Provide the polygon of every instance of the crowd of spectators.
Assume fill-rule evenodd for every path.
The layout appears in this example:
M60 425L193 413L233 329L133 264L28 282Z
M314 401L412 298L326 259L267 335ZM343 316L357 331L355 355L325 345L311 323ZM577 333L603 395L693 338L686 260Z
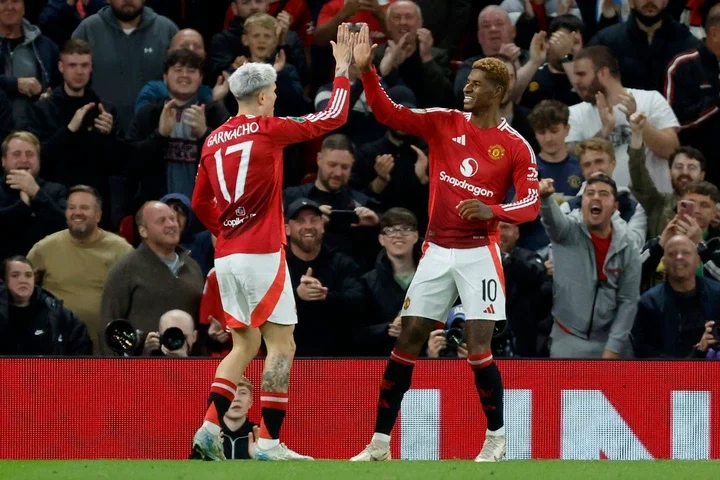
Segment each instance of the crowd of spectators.
M497 324L492 348L497 356L576 358L715 358L715 323L720 317L720 163L715 166L714 134L720 132L720 0L48 0L44 1L0 0L0 138L3 170L0 193L0 355L114 355L104 336L108 322L127 319L142 342L126 355L223 356L230 347L213 267L214 238L196 219L189 204L204 138L238 111L227 82L232 72L247 61L271 63L278 74L276 116L299 116L324 109L330 96L333 65L330 45L339 23L368 24L377 47L373 62L391 99L407 108L461 108L467 75L476 59L495 56L506 64L512 81L500 113L536 150L542 205L536 222L498 225L505 278L508 320ZM402 328L399 313L418 264L428 215L429 153L423 140L379 124L367 103L357 69L351 66L350 116L346 125L320 141L291 146L284 150L284 209L288 242L286 255L300 319L295 331L298 356L388 356ZM432 333L425 354L430 357L464 357L462 299L458 299L445 324ZM185 338L184 346L171 351L163 342L164 332L177 327ZM245 419L248 401L238 403L238 418Z

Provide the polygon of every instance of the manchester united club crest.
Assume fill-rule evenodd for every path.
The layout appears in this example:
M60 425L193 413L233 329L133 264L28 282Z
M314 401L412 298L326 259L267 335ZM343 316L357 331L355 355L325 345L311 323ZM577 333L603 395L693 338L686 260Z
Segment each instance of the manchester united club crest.
M406 297L403 306L404 310L407 310L409 308L411 301L409 297Z
M505 153L506 153L504 147L496 144L497 145L493 145L488 148L488 154L493 160L497 160L503 157L504 157Z

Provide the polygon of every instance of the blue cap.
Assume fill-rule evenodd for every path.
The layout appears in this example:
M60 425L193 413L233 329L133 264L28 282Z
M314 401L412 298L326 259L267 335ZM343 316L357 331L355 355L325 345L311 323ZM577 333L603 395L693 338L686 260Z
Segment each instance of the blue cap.
M465 311L462 305L458 305L452 308L451 308L448 314L446 321L446 329L452 328L460 322L464 322L466 319Z

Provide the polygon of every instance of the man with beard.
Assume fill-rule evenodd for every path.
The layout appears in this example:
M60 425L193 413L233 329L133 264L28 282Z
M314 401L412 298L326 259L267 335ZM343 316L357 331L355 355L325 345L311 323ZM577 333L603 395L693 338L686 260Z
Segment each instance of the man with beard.
M145 203L138 211L135 219L139 234L144 241L139 247L126 255L110 269L104 288L101 303L101 324L105 325L114 319L124 319L146 334L156 329L158 319L168 311L176 309L186 312L197 320L204 283L204 278L198 264L189 256L189 252L179 247L180 235L176 214L168 205L158 201L151 201ZM103 341L102 348L107 350Z
M622 82L617 58L609 48L602 46L593 46L581 50L574 58L574 87L584 102L570 107L570 132L565 142L572 144L593 137L598 137L610 141L614 148L617 165L613 177L618 186L628 188L630 184L628 146L631 131L630 118L635 112L644 112L647 118L642 130L642 139L646 146L646 164L655 185L661 192L671 192L670 174L667 165L667 160L680 145L677 137L678 121L668 103L658 91L626 88Z
M590 41L588 45L606 45L619 61L619 69L624 86L646 90L656 90L662 93L672 107L683 129L682 142L700 149L708 156L715 145L710 139L717 130L718 94L718 62L704 44L694 37L690 31L671 17L668 11L669 0L631 0L632 12L627 21L603 29Z
M627 235L627 227L614 216L617 206L617 188L615 182L605 174L597 174L588 179L583 195L581 211L565 215L551 196L554 192L552 179L540 180L541 216L552 243L553 259L553 302L552 313L554 322L550 336L550 356L554 358L594 358L617 359L629 355L629 335L637 309L641 273L640 256L638 250Z
M632 186L630 190L646 212L647 218L647 232L648 238L654 238L660 235L675 214L678 201L683 194L685 189L690 183L705 180L706 159L700 151L691 147L681 147L675 150L669 157L669 168L672 188L672 192L661 192L655 184L647 167L643 150L643 140L646 121L646 116L640 112L630 117L631 133L628 152L629 158L629 170Z
M12 133L6 137L1 146L3 175L0 179L0 240L0 258L6 258L12 255L25 255L35 243L48 235L65 228L66 189L62 185L45 181L38 177L40 166L40 142L32 133L20 131Z
M90 336L95 345L101 345L103 326L100 322L100 308L103 286L107 278L110 268L133 248L124 239L112 233L104 231L98 227L102 214L102 200L96 189L85 185L76 185L70 189L65 214L68 228L48 236L35 244L27 255L35 269L36 282L59 299L87 325Z
M286 209L286 228L289 240L286 256L297 307L298 323L295 329L296 356L345 356L353 354L348 348L348 338L357 319L355 313L362 304L363 298L359 277L360 272L356 263L350 258L323 245L324 224L319 204L308 199L298 199Z
M63 47L58 65L64 84L53 90L51 94L40 99L31 111L27 129L35 134L41 141L43 153L42 172L44 177L70 187L74 185L88 185L98 190L103 200L103 226L107 228L110 224L110 195L108 181L109 175L120 171L123 160L114 119L114 108L101 100L89 86L93 65L92 51L85 41L71 38Z
M178 30L177 26L167 18L158 15L151 9L144 6L146 0L109 0L109 5L101 9L98 13L83 20L73 34L73 38L83 39L90 44L94 55L93 88L102 99L114 105L118 113L115 120L125 132L129 127L132 117L134 103L140 90L148 81L161 79L163 62L172 38Z
M317 159L318 169L315 183L286 188L282 194L285 207L302 198L310 199L319 204L327 222L325 243L332 248L336 249L358 261L363 266L369 266L377 253L374 248L374 237L377 232L374 228L379 222L378 215L371 209L379 206L374 199L362 192L351 189L348 185L354 160L354 147L347 136L340 134L332 134L324 139ZM334 211L353 211L358 217L356 221L349 222L342 218L332 215Z

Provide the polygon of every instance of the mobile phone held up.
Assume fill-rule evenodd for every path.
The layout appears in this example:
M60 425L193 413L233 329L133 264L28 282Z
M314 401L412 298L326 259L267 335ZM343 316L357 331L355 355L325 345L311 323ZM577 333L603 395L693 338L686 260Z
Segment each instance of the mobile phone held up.
M677 213L688 218L694 218L695 210L695 206L694 202L687 200L681 200L678 205Z
M360 219L356 212L353 210L336 210L332 209L330 216L330 223L337 225L350 225L359 223Z

